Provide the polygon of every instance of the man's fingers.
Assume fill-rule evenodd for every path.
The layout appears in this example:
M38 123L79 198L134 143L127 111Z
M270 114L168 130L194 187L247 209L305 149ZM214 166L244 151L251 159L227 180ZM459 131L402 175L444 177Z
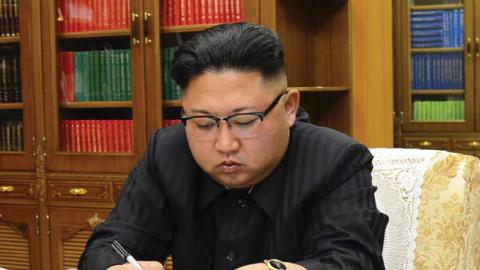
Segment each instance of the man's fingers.
M139 261L140 265L146 270L164 270L164 268L161 263L160 263L156 261Z
M156 261L139 261L139 263L144 269L145 270L164 270L162 264ZM128 263L124 263L126 264L112 266L106 269L107 270L138 270L137 268L132 265Z

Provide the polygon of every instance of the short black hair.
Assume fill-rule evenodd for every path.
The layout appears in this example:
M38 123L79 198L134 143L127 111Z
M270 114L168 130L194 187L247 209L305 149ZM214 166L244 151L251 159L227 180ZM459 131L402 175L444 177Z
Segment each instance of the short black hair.
M283 46L276 33L269 29L259 25L248 23L230 23L215 26L198 34L188 41L178 47L174 54L172 65L172 76L179 86L183 89L187 87L190 80L193 77L209 71L220 71L229 69L241 71L259 71L264 79L269 80L285 72L284 65L284 51Z

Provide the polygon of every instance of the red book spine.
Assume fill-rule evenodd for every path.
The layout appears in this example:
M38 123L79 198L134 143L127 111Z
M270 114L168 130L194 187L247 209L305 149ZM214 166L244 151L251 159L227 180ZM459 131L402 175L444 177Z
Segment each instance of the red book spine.
M73 1L74 0L61 0L64 8L63 10L64 22L64 32L71 32L73 27L72 28L71 10L70 6Z
M79 0L78 12L79 26L79 31L87 31L88 17L87 8L88 4L88 0Z
M80 131L80 139L79 144L80 149L79 152L86 152L87 148L86 141L87 141L86 136L87 138L86 134L85 121L83 120L78 120L80 128L79 133Z
M113 19L112 28L113 29L120 29L122 28L121 23L122 25L122 16L121 11L120 4L119 0L115 0L111 2L112 7L112 11L111 14Z
M187 8L186 7L186 0L179 0L179 7L180 21L180 25L186 25L187 16L186 15Z
M87 137L86 140L86 147L87 145L85 152L91 153L96 151L92 150L94 149L94 142L93 137L95 133L94 132L94 128L92 124L92 121L94 120L85 120L85 128Z
M214 23L218 23L220 22L219 11L219 2L221 1L217 0L211 0L209 1L213 1L213 6L214 4L213 11L213 21Z
M192 24L199 24L200 22L200 0L193 0L192 8L192 16L193 16L192 20Z
M119 131L118 122L118 120L110 120L112 121L113 139L113 152L117 153L120 152L120 140L119 142L120 135L118 131Z
M200 0L200 24L206 24L207 22L207 9L206 4L207 6L207 0Z
M214 19L214 11L215 5L214 0L207 0L208 5L207 8L207 23L211 24L215 22Z
M166 26L167 22L167 18L166 17L167 13L167 9L166 0L161 0L160 7L161 12L161 16L160 20L161 26Z
M74 132L75 131L74 124L72 120L66 120L67 122L67 130L68 128L67 135L68 133L67 141L68 139L67 146L67 152L74 152L75 150L75 140L76 136Z
M173 1L176 1L174 0L167 0L167 15L168 13L167 20L167 24L168 26L172 26L174 23L174 14Z
M237 0L238 4L239 2L238 6L239 20L240 21L245 21L244 6L244 0Z
M126 126L125 124L126 120L117 120L118 126L119 147L119 152L126 152L126 148L125 134Z
M130 120L130 126L129 131L131 140L130 138L130 143L131 147L130 145L131 152L134 152L134 145L135 139L134 124L133 120Z
M100 152L98 148L99 144L98 142L97 131L97 126L96 124L97 120L89 120L90 129L91 147L92 145L91 150L92 152L96 153Z
M224 0L224 10L225 22L231 22L231 14L230 10L231 0Z
M177 26L180 25L180 0L173 0L173 21L174 19L173 25Z
M105 120L105 122L107 134L106 139L107 137L107 144L108 152L115 152L114 141L114 136L113 125L112 121L114 120Z
M87 0L86 11L86 17L87 15L86 22L86 31L93 31L94 27L94 1L92 0Z
M193 23L193 7L194 1L192 0L186 0L186 24L188 25L192 25Z
M110 24L109 11L108 2L110 2L110 0L102 0L102 30L109 30L110 28Z
M239 1L241 0L232 0L232 21L238 22L239 20L240 22L239 4Z
M78 32L79 30L79 23L80 25L79 17L79 13L80 9L79 8L80 4L80 0L73 0L73 5L69 8L72 10L70 14L71 14L72 22L72 27L71 31L74 32Z
M219 17L218 19L220 23L226 22L225 21L224 8L224 4L225 0L216 0L218 7L218 17Z
M81 152L81 133L80 120L72 120L74 127L74 133L75 137L74 138L74 147L73 152Z
M58 17L57 24L57 31L61 33L65 32L65 1L67 0L58 0L57 3L57 19Z
M121 2L125 2L125 11L124 15L125 29L130 29L131 20L130 18L131 10L130 1L128 0L123 1Z
M105 123L105 121L99 120L97 120L98 136L98 145L99 143L98 151L102 153L108 152L107 145L107 129Z
M131 153L133 152L132 131L132 125L133 121L131 120L127 120L126 123L125 133L126 143L126 152Z

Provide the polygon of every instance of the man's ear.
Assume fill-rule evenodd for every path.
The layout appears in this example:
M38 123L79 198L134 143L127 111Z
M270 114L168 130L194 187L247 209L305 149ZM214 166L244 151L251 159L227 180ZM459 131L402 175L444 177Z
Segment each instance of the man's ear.
M285 100L285 109L287 120L289 124L290 128L295 123L296 115L299 107L300 97L300 93L295 89L290 89L286 95Z

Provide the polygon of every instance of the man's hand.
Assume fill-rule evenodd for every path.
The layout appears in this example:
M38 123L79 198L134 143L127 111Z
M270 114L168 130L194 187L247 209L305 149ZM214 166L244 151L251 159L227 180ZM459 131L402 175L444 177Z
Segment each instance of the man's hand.
M160 263L156 261L139 261L139 263L144 269L145 270L164 270L164 268L161 263ZM126 264L112 266L106 269L107 270L138 270L134 266L128 263L124 263Z
M237 270L267 270L267 265L263 263L255 263L257 264L252 264L246 265L236 269ZM306 270L304 267L297 264L290 263L286 262L282 262L286 265L287 269L288 270Z

